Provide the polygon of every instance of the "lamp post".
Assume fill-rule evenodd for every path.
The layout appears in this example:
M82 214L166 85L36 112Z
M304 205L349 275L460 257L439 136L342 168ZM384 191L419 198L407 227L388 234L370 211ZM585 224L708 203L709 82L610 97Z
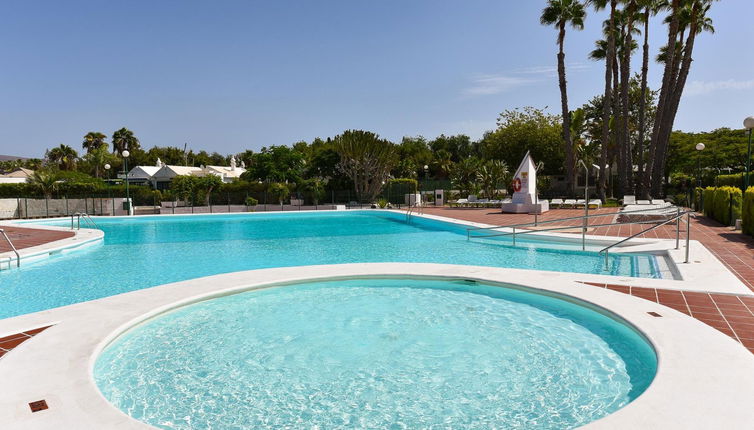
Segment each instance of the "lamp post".
M127 215L131 215L131 203L129 187L127 163L130 152L127 150L122 150L121 154L123 158L123 162L124 170L123 170L127 196L126 203Z
M105 170L107 175L108 189L108 200L110 200L110 170L111 166L108 162L103 166ZM113 210L112 215L115 215L114 206L114 201L113 203Z
M429 170L429 166L425 164L423 167L423 168L425 175L425 184L428 179ZM421 195L421 191L420 189L420 193Z
M746 164L746 173L744 177L744 191L748 188L750 184L750 180L749 178L751 170L752 144L752 129L754 129L754 116L748 116L744 121L744 126L748 131L748 146Z

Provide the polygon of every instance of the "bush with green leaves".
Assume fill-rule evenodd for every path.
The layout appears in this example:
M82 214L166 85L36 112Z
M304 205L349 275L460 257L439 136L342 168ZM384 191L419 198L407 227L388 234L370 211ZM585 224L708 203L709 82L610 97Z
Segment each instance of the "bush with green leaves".
M703 212L706 217L714 218L713 212L714 208L714 197L715 187L706 187L703 191L702 198Z
M258 205L258 201L256 198L252 197L247 197L244 202L245 205L251 207Z
M290 194L290 189L286 184L282 183L271 183L268 188L268 192L271 197L282 205L285 200Z
M743 196L742 207L742 225L743 233L748 234L754 236L754 186L747 189Z
M714 201L713 204L712 217L716 220L725 225L730 225L737 219L741 217L741 213L742 195L741 190L735 187L719 187L715 189L713 197Z
M715 182L717 186L730 186L742 188L744 184L744 173L738 173L736 174L720 175L716 177ZM749 174L749 185L754 184L754 172Z
M377 206L381 209L383 209L387 207L389 202L386 199L382 198L377 201Z

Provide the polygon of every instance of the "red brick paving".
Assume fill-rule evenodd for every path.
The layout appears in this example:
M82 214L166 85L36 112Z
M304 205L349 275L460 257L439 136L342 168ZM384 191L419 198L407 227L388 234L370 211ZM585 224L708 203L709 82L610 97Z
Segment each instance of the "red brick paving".
M27 340L40 333L51 326L46 326L7 336L0 338L0 357L6 354L19 345Z
M67 231L47 230L12 226L0 226L3 229L17 249L23 249L75 236L73 231ZM0 234L0 253L10 251L11 248Z
M750 351L754 354L754 297L725 294L720 294L647 288L636 286L626 286L587 282L581 282L585 284L614 290L657 303L669 307L699 320L740 342Z

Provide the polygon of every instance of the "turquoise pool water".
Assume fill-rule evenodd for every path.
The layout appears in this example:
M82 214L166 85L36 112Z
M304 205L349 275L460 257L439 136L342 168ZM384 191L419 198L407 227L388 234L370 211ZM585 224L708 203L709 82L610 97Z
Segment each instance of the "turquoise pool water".
M18 315L113 295L157 285L209 275L252 269L289 266L362 262L421 262L492 266L644 277L657 277L655 257L647 255L629 256L611 252L609 270L605 270L604 258L595 252L542 248L551 245L518 239L516 248L508 241L485 242L477 240L467 241L465 226L414 217L409 225L404 215L380 211L346 211L339 212L188 216L166 216L96 219L97 224L105 233L104 244L54 256L35 263L24 264L18 269L0 271L0 318ZM69 227L71 219L62 219L57 224Z
M516 289L462 281L402 279L355 279L298 284L241 293L194 304L145 322L114 340L95 361L95 381L106 398L128 415L155 426L168 429L249 428L445 428L564 429L578 427L616 411L640 395L652 381L658 367L655 353L647 341L624 323L573 302Z

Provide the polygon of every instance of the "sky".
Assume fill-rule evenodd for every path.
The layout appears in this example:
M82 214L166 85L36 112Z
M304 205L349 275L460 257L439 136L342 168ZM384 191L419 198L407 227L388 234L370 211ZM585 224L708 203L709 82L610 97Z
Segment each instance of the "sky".
M559 114L560 98L556 74L556 30L538 24L544 0L396 0L140 1L4 1L0 2L0 154L41 157L47 148L63 143L81 151L82 137L89 131L111 132L124 126L134 131L144 147L171 145L227 154L336 135L346 129L368 129L396 142L404 136L434 136L463 133L477 139L494 127L500 111L532 105ZM710 11L717 32L698 37L691 73L674 128L700 132L721 127L742 128L743 117L754 115L754 0L721 0ZM588 55L600 33L605 14L589 11L584 31L569 31L565 39L570 108L577 108L604 89L604 64L590 61ZM650 29L652 57L667 38L658 16ZM653 62L650 71L650 87L659 87L662 69ZM638 71L640 58L632 63Z

